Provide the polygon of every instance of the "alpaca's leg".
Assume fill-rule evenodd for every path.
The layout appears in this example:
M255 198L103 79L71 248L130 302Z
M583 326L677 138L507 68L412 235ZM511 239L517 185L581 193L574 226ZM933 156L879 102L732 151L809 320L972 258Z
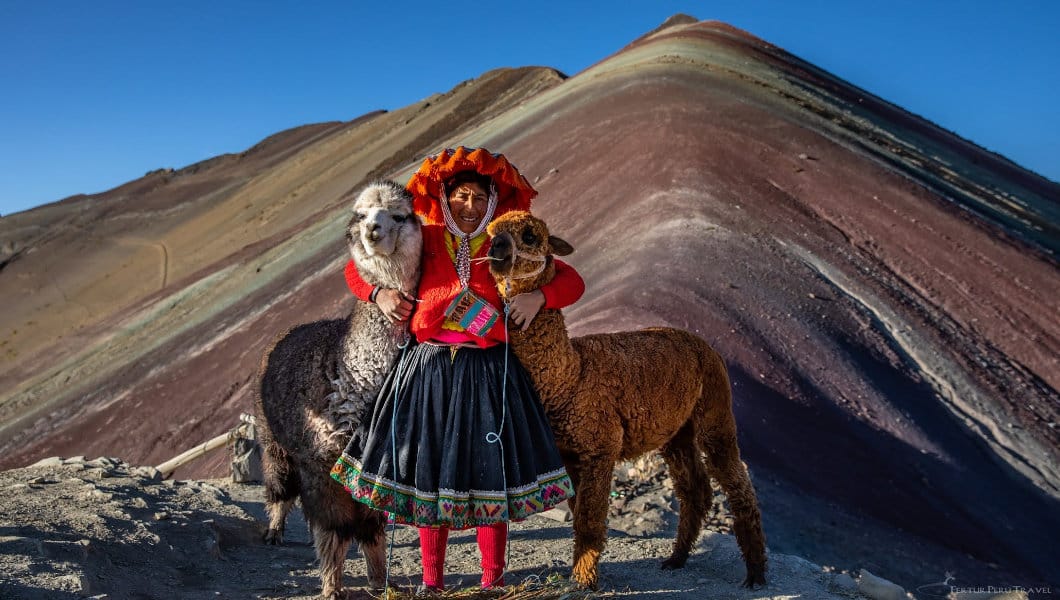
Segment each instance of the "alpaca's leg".
M574 461L565 461L565 467L572 483L572 488L575 492L575 495L567 499L569 509L572 515L575 514L578 495L579 493L580 478L579 471L580 465Z
M285 527L286 518L292 509L294 504L294 499L278 502L266 502L266 510L269 517L269 524L263 540L268 544L275 545L282 544Z
M746 469L740 459L734 423L720 431L715 431L703 441L703 447L712 476L717 479L727 497L734 519L734 532L746 565L747 573L743 586L752 587L765 584L766 559L766 544L755 492Z
M370 586L380 585L385 576L385 546L384 541L385 515L354 501L342 486L331 479L326 469L320 467L319 471L302 471L303 488L301 498L303 509L311 524L314 545L319 563L322 592L322 596L327 599L343 597L343 573L345 560L350 546L356 539L364 553Z
M680 504L679 509L679 524L671 556L661 564L662 568L671 569L683 567L695 542L700 534L702 526L711 506L712 497L708 483L709 475L696 445L694 432L691 423L686 423L669 442L660 449L675 483L675 491Z
M288 453L269 439L264 445L263 460L263 474L265 493L266 510L269 517L269 524L264 538L266 543L273 544L282 543L286 520L300 491L300 479Z
M313 529L315 549L320 562L320 571L322 583L321 597L327 600L336 600L341 598L343 571L344 564L349 548L352 543L352 538L343 536L334 530L315 525Z
M366 564L366 572L369 585L372 589L382 590L386 584L386 554L385 513L373 510L364 505L353 502L354 535Z
M576 492L577 501L575 507L573 526L574 532L574 561L572 573L572 579L580 586L596 589L598 585L598 562L606 540L606 522L609 504L609 494L614 464L614 460L600 459L590 467L581 469L579 473L579 486Z

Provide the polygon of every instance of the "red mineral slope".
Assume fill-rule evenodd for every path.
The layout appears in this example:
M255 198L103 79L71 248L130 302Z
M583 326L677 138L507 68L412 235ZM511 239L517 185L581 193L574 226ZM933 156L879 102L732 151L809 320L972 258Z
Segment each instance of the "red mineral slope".
M1060 560L1050 548L1060 529L1057 423L1060 280L1056 260L1059 187L748 35L719 23L672 26L646 38L534 100L510 122L496 123L488 140L541 178L538 211L579 250L570 259L587 278L590 292L569 314L573 330L583 333L665 324L692 329L717 345L734 370L743 449L760 484L778 494L765 509L777 543L820 561L876 560L881 546L872 543L858 552L802 549L837 535L882 539L910 564L890 566L911 585L923 572L917 553L935 557L928 568L989 576L992 564L1033 579L1060 574ZM870 531L834 531L850 509L875 523Z
M14 467L48 454L111 454L133 462L156 462L232 426L238 412L249 409L256 363L267 341L292 323L336 314L349 302L340 280L342 193L375 175L406 178L419 157L450 144L482 145L507 154L542 192L534 209L577 249L570 259L589 283L584 299L566 312L575 335L663 324L695 330L719 349L731 367L743 452L759 491L771 548L846 568L866 567L914 588L956 571L958 585L1028 585L1055 580L1060 562L1051 545L1060 533L1058 447L1060 325L1057 263L1060 187L729 25L677 18L569 80L547 69L498 70L406 108L356 123L327 125L228 187L206 183L190 197L205 213L159 227L154 240L193 258L178 276L56 336L41 335L0 372L1 464ZM51 247L14 244L0 276L4 289L32 279L40 261L106 226L130 232L150 222L129 217L151 197L162 214L179 203L145 178L120 201L106 195L52 204L35 225L40 232L111 200L108 216L57 232ZM75 302L56 295L50 308L18 287L22 322L2 322L0 353L25 348L8 331L60 308L74 315ZM104 257L85 265L96 282L123 266ZM183 475L219 475L221 457L189 467ZM0 220L5 243L14 217L24 232L35 211ZM229 178L241 161L230 158L213 167Z

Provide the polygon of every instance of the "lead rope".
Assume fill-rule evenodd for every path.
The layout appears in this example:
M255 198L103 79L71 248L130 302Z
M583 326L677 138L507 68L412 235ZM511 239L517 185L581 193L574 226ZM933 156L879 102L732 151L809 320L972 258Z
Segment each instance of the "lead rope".
M395 372L395 376L390 438L391 438L393 471L393 480L397 483L398 477L396 436L397 406L400 383L400 375L403 369L405 359L412 337L409 332L405 331L404 343L399 346L402 351ZM393 551L397 524L396 519L391 525L388 547L388 553L384 584L384 596L388 596L390 574L393 556Z
M485 442L498 444L501 462L502 484L505 495L506 510L508 508L508 491L504 455L504 446L500 436L503 431L506 419L507 404L508 370L508 358L510 350L508 342L508 318L510 311L510 299L504 297L504 337L505 341L504 362L502 381L502 410L499 428L497 432L488 432L485 437ZM506 532L506 542L505 563L500 576L489 584L492 589L495 583L505 576L510 559L511 543L510 526ZM508 286L506 282L506 291Z

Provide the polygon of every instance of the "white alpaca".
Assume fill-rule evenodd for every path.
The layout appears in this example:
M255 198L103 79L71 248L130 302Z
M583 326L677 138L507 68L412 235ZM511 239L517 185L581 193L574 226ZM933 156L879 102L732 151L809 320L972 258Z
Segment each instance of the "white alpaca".
M406 334L403 324L391 324L375 304L358 302L346 319L326 320L300 325L283 334L266 354L261 368L259 404L267 508L270 518L266 542L281 543L286 517L298 497L311 528L321 571L323 597L330 599L342 596L342 566L351 543L356 540L365 557L369 584L381 588L385 573L384 514L353 500L347 491L328 474L363 419L367 417L384 378L398 357ZM414 295L418 284L422 243L420 225L413 212L411 195L400 185L389 181L370 184L357 196L347 230L347 242L359 273L366 282Z

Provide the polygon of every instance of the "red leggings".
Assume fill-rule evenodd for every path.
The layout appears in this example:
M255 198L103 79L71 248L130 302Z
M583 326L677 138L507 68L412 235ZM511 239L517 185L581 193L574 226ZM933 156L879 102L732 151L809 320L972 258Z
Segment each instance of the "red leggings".
M484 589L505 585L503 578L505 564L504 555L507 538L507 523L501 522L485 526L477 527L477 541L481 556L482 577L481 584ZM443 589L445 554L449 530L445 528L419 527L424 586L435 589Z

